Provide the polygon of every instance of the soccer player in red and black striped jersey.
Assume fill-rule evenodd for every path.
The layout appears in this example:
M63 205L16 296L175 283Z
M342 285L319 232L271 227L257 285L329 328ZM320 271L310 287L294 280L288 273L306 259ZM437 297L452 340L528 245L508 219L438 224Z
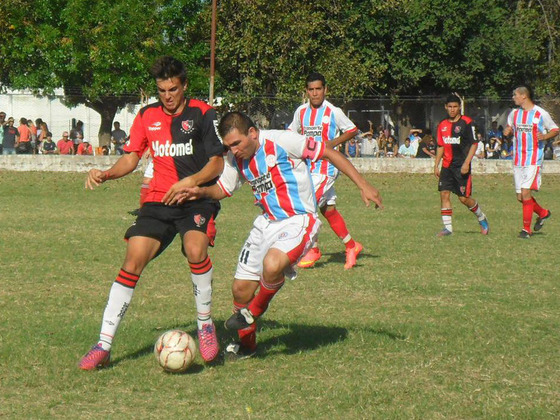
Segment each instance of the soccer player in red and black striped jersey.
M441 121L437 130L437 142L438 146L435 161L434 174L439 180L438 190L440 191L441 205L441 214L444 227L437 235L439 237L451 235L453 231L452 224L452 209L450 197L451 192L455 193L459 199L477 218L483 235L487 235L489 231L489 226L487 218L480 208L477 201L471 197L472 188L471 169L471 161L477 149L477 142L473 124L470 118L461 114L461 100L457 95L453 94L447 98L445 107L449 117ZM442 167L440 172L439 165L443 159Z
M212 275L213 267L207 252L209 241L207 234L208 223L217 215L219 204L216 200L202 198L179 205L166 206L160 202L168 190L179 181L192 187L214 185L224 166L223 157L224 148L216 132L217 120L215 110L204 102L184 97L187 84L184 64L171 57L162 57L156 61L151 71L157 86L159 101L141 109L135 119L131 128L130 139L124 147L125 154L107 171L95 169L90 170L85 188L92 189L105 181L122 177L135 170L143 153L149 149L153 158L154 174L147 192L145 202L134 224L127 230L125 237L128 242L125 260L112 286L103 317L99 341L82 359L79 366L85 370L91 370L108 365L113 338L132 298L133 292L143 270L150 261L158 256L173 240L176 234L180 234L183 244L183 252L189 262L197 311L198 336L201 355L206 362L211 361L218 355L218 343L214 325L211 318Z

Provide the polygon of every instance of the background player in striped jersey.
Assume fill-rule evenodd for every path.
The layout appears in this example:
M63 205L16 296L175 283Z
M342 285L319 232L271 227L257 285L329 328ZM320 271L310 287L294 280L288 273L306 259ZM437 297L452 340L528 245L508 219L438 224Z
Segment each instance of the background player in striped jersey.
M328 159L358 186L363 201L368 205L370 201L378 206L382 205L381 198L377 190L366 181L343 155L337 151L326 147L326 143L315 141L313 137L305 137L291 131L277 130L259 130L248 116L237 111L223 115L218 128L225 146L229 149L224 170L216 185L202 188L185 188L182 181L173 186L163 199L168 204L187 198L210 197L216 199L222 199L230 195L246 181L251 185L258 206L262 208L263 214L258 216L240 254L232 289L234 300L234 314L226 322L226 329L238 330L239 342L233 343L226 348L226 356L238 359L252 356L256 350L256 319L264 313L273 297L284 284L285 276L295 277L294 267L311 245L321 224L318 218L314 191L306 161L316 162L324 158Z
M133 293L143 269L167 247L179 232L183 243L183 252L189 263L197 312L197 322L200 353L205 361L212 361L218 354L218 343L214 325L211 318L212 286L213 267L207 252L209 240L207 234L208 223L219 211L219 203L214 200L204 199L174 206L163 206L161 200L170 187L180 179L185 186L213 185L223 169L223 146L215 130L217 120L215 111L206 103L185 97L187 81L183 63L171 57L161 57L154 65L151 71L157 86L159 101L142 108L136 116L131 129L129 142L124 146L124 154L108 171L90 170L85 186L91 189L108 180L122 177L132 172L137 166L144 152L149 148L153 157L154 173L137 219L124 235L128 241L125 260L112 286L104 313L98 342L91 349L80 361L79 368L90 371L108 365L113 339L131 301Z
M513 91L513 99L516 106L521 107L512 111L508 117L507 127L504 131L504 136L509 136L513 134L513 157L515 186L518 200L523 205L523 228L519 234L519 238L528 239L532 234L531 226L533 211L538 216L533 229L537 231L541 229L545 220L551 216L550 210L542 208L532 196L532 190L538 191L541 183L541 172L544 156L544 149L546 142L558 135L559 129L546 110L534 104L531 90L525 86L520 86Z
M329 147L335 147L349 140L358 134L357 128L343 112L340 108L336 107L325 99L327 88L324 76L319 73L311 73L306 80L306 92L310 102L299 107L295 112L294 117L289 129L316 141L328 143ZM320 160L316 162L310 162L311 173L317 202L322 214L338 237L344 242L346 249L346 257L345 270L353 267L359 254L362 250L362 245L352 239L342 216L336 208L336 195L334 184L339 171L329 160ZM301 260L298 266L306 268L312 267L321 257L321 253L316 243Z
M440 192L441 206L441 215L444 227L437 235L439 237L451 235L453 231L452 224L452 209L450 197L451 192L455 193L459 199L478 219L482 234L487 235L489 231L488 221L478 204L471 196L472 189L471 162L477 148L477 142L472 121L469 117L461 115L461 100L457 95L453 94L448 96L445 107L449 117L441 121L437 130L437 142L438 146L435 160L434 173L439 180L438 188ZM441 172L438 166L443 158Z

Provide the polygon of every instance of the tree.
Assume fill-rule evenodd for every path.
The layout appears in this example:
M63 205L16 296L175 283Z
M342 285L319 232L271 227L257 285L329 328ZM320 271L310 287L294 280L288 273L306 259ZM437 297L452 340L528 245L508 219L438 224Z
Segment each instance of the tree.
M59 87L64 87L65 100L69 105L84 104L101 114L100 144L107 144L113 118L120 107L139 101L141 91L154 94L153 82L149 78L148 69L156 57L163 55L173 55L187 63L194 74L199 75L209 48L195 25L197 15L207 3L197 0L98 0L94 2L87 0L4 0L7 4L3 8L6 12L0 24L0 55L10 59L0 61L0 80L4 86L15 88L29 88L40 94L47 94ZM200 77L195 77L190 90L199 93L207 83L202 86Z

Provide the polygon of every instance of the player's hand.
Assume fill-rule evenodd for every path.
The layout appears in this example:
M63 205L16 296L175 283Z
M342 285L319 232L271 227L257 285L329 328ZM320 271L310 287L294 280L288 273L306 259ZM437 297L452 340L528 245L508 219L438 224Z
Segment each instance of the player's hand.
M379 192L376 188L371 185L367 184L366 186L361 189L361 198L368 208L371 202L375 203L375 208L383 209L382 200L381 196Z
M180 184L185 180L183 180L176 183L170 188L162 199L162 203L167 205L180 204L188 200L195 200L200 198L200 188L197 186L184 186Z
M470 165L463 164L461 167L461 175L465 175L468 174Z
M107 179L106 174L105 172L97 169L92 169L88 172L88 176L85 182L85 188L88 189L92 190L96 187L103 183Z
M434 173L435 177L439 179L440 175L440 173L439 166L435 166L434 169Z

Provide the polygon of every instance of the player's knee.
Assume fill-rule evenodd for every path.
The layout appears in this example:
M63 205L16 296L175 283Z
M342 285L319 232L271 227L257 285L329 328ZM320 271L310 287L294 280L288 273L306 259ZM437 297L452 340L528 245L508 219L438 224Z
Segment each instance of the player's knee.
M194 263L201 262L206 258L207 254L207 248L205 244L193 243L188 243L190 244L185 244L184 248L184 252L189 262Z
M289 260L281 258L277 255L272 255L266 257L263 263L263 275L267 281L274 281L274 280L282 277L285 270L289 264Z
M234 281L232 287L232 294L235 301L241 304L245 304L249 302L253 297L256 289L256 285L252 283L259 283L251 281Z

